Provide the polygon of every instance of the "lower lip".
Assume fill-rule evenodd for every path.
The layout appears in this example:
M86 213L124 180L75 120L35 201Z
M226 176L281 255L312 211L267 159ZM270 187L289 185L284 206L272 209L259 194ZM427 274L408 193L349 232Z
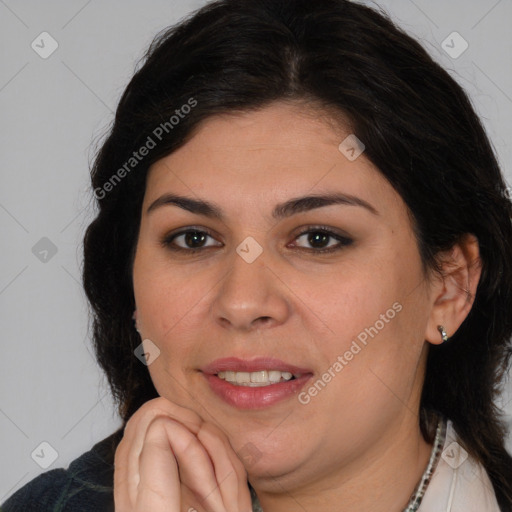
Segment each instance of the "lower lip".
M267 407L292 396L297 395L300 390L312 376L312 374L307 374L295 379L265 386L255 387L234 385L214 375L208 374L203 374L207 380L213 392L229 404L240 409L257 409Z

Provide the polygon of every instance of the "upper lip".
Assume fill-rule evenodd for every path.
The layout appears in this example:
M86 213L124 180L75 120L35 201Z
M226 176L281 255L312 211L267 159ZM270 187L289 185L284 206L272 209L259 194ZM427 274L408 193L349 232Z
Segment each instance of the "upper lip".
M217 359L199 369L204 373L214 375L222 371L230 371L253 372L264 370L273 370L292 373L295 376L313 372L309 369L289 364L279 359L267 357L258 357L248 360L233 357Z

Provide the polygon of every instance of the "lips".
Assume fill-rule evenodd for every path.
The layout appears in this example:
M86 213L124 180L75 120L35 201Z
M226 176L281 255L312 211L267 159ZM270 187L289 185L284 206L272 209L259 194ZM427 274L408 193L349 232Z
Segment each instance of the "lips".
M244 360L237 358L230 358L218 359L200 369L211 390L216 395L230 405L239 409L259 409L273 405L280 401L294 397L313 375L313 370L289 364L274 358L259 357L251 360ZM251 387L244 385L238 385L218 377L219 372L249 372L270 371L288 372L294 375L292 379L257 387Z

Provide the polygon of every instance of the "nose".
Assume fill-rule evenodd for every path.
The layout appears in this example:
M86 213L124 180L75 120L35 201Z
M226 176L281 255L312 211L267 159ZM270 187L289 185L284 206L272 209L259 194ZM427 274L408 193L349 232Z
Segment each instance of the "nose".
M252 264L247 262L234 251L230 269L221 282L211 307L216 320L221 326L244 331L249 331L263 327L271 328L284 323L289 315L291 307L288 298L289 290L276 269L275 264L272 268L266 264L265 250Z

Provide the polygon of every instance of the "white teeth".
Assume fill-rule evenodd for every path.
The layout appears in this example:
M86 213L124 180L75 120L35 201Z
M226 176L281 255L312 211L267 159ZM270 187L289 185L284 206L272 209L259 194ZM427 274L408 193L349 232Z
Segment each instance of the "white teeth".
M268 380L273 383L279 382L281 378L281 372L279 371L270 371L268 376Z
M250 373L246 372L236 372L235 374L236 382L240 384L244 384L245 383L250 382Z
M263 383L267 382L268 378L268 372L263 370L263 371L256 372L252 372L250 375L250 381L253 383Z
M223 371L218 373L217 376L221 379L228 381L232 384L253 387L257 387L266 386L277 383L281 381L287 381L291 380L293 376L291 372L284 372L273 370L270 371L262 370L261 371L251 372L245 372Z

